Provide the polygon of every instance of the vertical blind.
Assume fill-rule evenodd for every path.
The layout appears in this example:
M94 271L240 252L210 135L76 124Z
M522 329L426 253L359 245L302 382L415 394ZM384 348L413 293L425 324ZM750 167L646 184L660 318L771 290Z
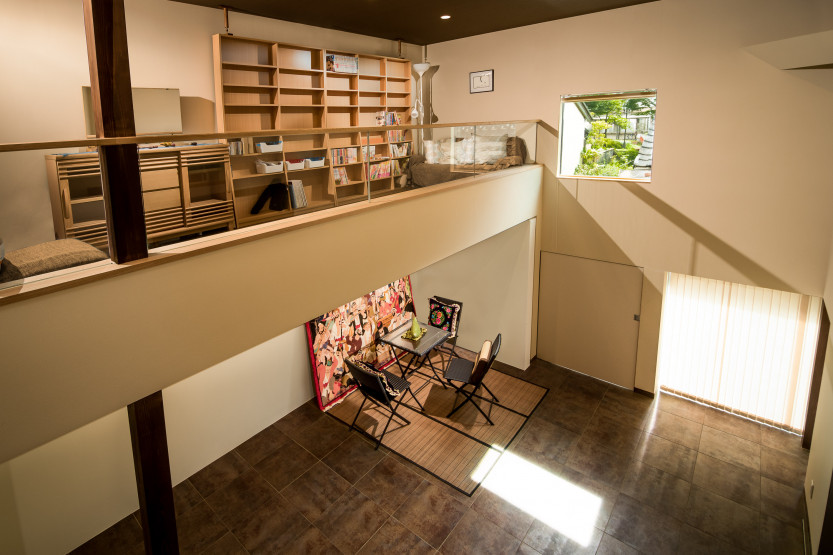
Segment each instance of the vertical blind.
M668 272L662 310L658 370L661 388L768 424L799 432L803 431L819 329L821 298Z

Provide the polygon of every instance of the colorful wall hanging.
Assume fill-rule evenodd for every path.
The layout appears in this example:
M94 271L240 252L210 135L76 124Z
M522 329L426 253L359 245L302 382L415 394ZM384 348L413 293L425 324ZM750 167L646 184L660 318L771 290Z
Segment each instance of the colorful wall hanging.
M344 365L345 358L355 358L379 368L385 368L394 362L393 353L388 345L381 344L378 339L397 327L408 322L414 313L410 279L406 276L335 309L306 323L313 377L318 403L322 410L326 410L344 399L355 387Z

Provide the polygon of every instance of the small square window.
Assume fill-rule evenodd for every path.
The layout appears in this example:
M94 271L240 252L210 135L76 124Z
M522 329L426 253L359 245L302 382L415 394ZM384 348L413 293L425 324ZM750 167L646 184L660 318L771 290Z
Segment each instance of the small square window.
M572 178L651 182L654 148L654 127L656 111L656 90L637 91L561 96L561 122L559 130L559 177Z

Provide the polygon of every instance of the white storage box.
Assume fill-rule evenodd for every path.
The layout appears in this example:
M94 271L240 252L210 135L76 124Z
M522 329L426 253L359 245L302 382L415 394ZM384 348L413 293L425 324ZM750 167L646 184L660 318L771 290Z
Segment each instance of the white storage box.
M305 165L305 159L297 159L295 160L286 160L287 170L295 170L304 169Z
M323 167L325 162L325 157L316 157L314 158L307 158L305 161L307 168L312 168Z
M258 160L255 165L256 173L261 174L277 173L283 171L283 162L281 161L276 162L266 161L262 161Z
M282 141L272 141L268 142L262 142L256 143L256 149L258 153L281 152L283 147Z

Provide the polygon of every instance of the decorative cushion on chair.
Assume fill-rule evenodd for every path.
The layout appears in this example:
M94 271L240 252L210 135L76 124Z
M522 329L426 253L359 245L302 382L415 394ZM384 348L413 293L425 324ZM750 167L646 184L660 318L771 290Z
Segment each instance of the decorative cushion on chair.
M470 382L477 384L482 380L488 368L492 346L492 342L489 340L485 340L481 350L474 362L474 367L471 374Z
M479 354L476 362L483 361L487 363L491 353L492 343L490 340L486 340L483 345Z
M458 314L461 307L459 304L449 304L443 303L433 298L429 299L429 322L432 326L451 332L449 339L456 337L457 333L457 328Z
M402 391L391 386L387 378L387 374L383 371L378 370L364 362L357 359L351 359L351 362L356 366L368 373L378 376L380 379L384 388L391 397L397 397Z

